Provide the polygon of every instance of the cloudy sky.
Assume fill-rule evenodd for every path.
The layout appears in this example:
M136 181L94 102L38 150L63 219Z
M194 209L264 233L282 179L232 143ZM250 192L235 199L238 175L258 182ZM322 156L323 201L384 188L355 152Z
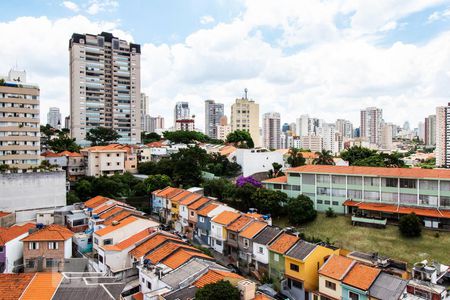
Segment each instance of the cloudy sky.
M345 0L339 1L291 0L137 0L133 1L97 0L30 0L28 1L0 1L0 73L5 73L15 65L28 72L28 81L38 83L41 88L41 109L43 122L49 106L60 107L64 116L69 114L68 41L73 33L99 33L107 30L122 38L142 44L142 90L149 95L151 115L165 115L167 126L172 123L173 107L176 101L190 101L192 113L196 113L198 127L204 128L204 99L213 99L225 103L229 115L229 107L236 97L242 97L244 88L248 88L250 97L260 103L260 112L279 111L283 122L292 122L303 113L333 122L337 118L348 118L359 127L359 110L369 105L383 108L385 121L401 124L408 119L413 127L427 115L433 113L436 106L450 102L450 1L432 0Z

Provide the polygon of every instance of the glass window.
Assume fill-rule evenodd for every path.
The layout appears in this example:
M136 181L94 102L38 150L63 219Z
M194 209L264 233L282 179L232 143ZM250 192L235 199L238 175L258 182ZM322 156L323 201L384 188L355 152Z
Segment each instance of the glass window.
M352 300L359 300L359 295L351 291L349 291L349 299Z
M362 199L362 191L360 190L348 190L347 193L347 197L350 199Z
M385 187L397 187L398 185L398 179L396 178L382 178L382 186Z
M379 178L375 177L368 177L364 178L364 185L367 186L372 186L376 187L379 186L380 180Z
M419 183L419 188L422 190L437 190L438 188L438 181L436 180L420 180Z
M417 204L417 195L415 194L410 194L400 193L400 203L409 204Z
M323 204L323 201L319 199L317 200L317 204Z
M332 178L332 183L335 184L345 184L346 182L346 177L342 175L333 175Z
M329 183L330 181L330 176L328 175L317 175L317 179L318 183Z
M384 202L394 203L398 201L398 193L384 192L382 192L381 195L381 201Z
M48 244L48 248L51 250L57 250L58 248L58 242L49 242Z
M325 205L330 205L330 201L326 200L324 202Z
M330 195L330 191L329 188L319 187L317 187L317 194L320 195L325 195L329 196Z
M315 176L311 174L303 174L302 177L302 184L306 184L313 185L315 184Z
M332 196L339 197L346 197L346 190L344 189L339 189L333 188L332 191Z
M330 289L335 290L336 290L336 284L327 280L325 282L325 286Z
M35 266L35 260L33 259L26 259L25 264L26 264L26 268L34 268Z
M103 242L104 245L111 245L112 243L112 239L105 239Z
M437 206L438 202L438 198L437 196L423 195L419 195L419 204L423 205L436 206Z
M362 183L362 177L352 176L348 176L347 179L347 184L350 185L361 185Z
M407 188L414 189L416 188L416 184L417 180L415 179L400 179L400 188Z
M295 264L291 263L290 264L290 270L297 272L299 272L299 266Z
M279 254L274 253L274 261L279 262Z
M443 191L450 191L450 181L441 181L440 184L440 190Z
M380 200L380 197L379 192L375 191L364 191L364 199L367 200L376 200L376 201Z
M446 196L440 196L440 207L450 207L450 197Z
M58 261L57 259L47 258L46 259L46 267L48 268L57 267L58 265Z

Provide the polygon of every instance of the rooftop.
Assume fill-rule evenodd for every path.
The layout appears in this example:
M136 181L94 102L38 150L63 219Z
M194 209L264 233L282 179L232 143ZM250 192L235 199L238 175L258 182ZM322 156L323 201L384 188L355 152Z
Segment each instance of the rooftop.
M279 176L281 177L272 178L264 180L263 182L276 183L286 183L287 181L287 176Z
M256 221L255 221L245 228L239 235L239 236L244 238L251 239L257 234L263 230L268 224L264 222Z
M254 243L257 243L262 245L266 245L268 244L276 237L281 233L281 229L277 227L273 226L268 226L262 230L253 240Z
M194 284L197 288L201 288L208 284L216 283L217 282L221 280L226 280L236 282L236 283L240 281L246 279L241 276L237 274L228 271L218 270L209 270L209 271L199 278Z
M94 232L94 234L98 235L99 236L103 236L112 232L116 230L124 227L138 220L138 218L133 216L130 216L120 221L119 224L115 225L112 224L105 227Z
M2 299L7 300L15 300L19 299L22 294L27 287L30 282L33 278L35 274L31 273L7 274L2 273L0 276L0 294Z
M35 228L36 226L37 225L30 223L26 223L28 224L20 225L22 226L17 225L10 227L0 227L0 246L3 246L8 242L19 237L20 236L26 233L31 229Z
M214 259L213 258L203 253L198 251L194 247L195 251L191 250L189 250L183 247L183 248L178 250L171 255L164 259L162 262L164 264L172 269L175 269L182 265L191 259L195 257L196 258L200 258L210 260Z
M179 288L181 283L185 281L190 277L201 272L209 266L199 261L194 259L189 262L183 266L178 268L162 277L161 280L172 288L175 289Z
M319 274L340 281L348 272L355 262L351 259L341 256L333 254L323 265L319 270Z
M244 215L241 215L241 216L227 226L227 230L238 232L240 231L251 222L253 221L251 218Z
M197 213L197 214L202 216L206 216L213 210L218 207L218 204L217 204L212 203L208 204L200 210Z
M367 266L360 263L356 263L347 274L344 278L343 283L357 288L364 291L368 290L381 272L379 269Z
M395 276L382 272L371 286L369 291L371 296L377 299L400 299L407 285L407 281Z
M98 195L88 200L84 203L85 207L90 208L94 208L112 199Z
M178 203L181 205L189 205L196 201L202 197L202 195L195 193L190 193L192 194L188 196L183 199Z
M190 195L192 193L188 191L182 191L182 192L174 196L169 198L171 201L177 203L184 198Z
M63 241L67 240L75 234L67 228L57 224L51 224L53 225L48 225L43 228L31 233L21 241Z
M63 277L60 273L55 272L51 273L36 273L31 281L25 291L20 298L22 300L44 300L48 299L48 300L52 299L54 294L58 287Z
M302 240L299 240L286 254L286 256L297 259L302 261L319 246L316 245Z
M100 146L94 146L82 149L81 150L81 151L98 152L127 152L127 150L120 146L123 146L119 144L108 144L110 145Z
M212 223L213 222L223 225L227 225L234 221L235 220L240 216L240 214L235 212L229 211L224 211L212 219Z
M145 256L145 258L150 260L152 264L156 264L158 263L176 251L181 248L189 249L195 251L199 251L195 248L190 246L189 245L184 243L180 240L181 241L170 241L166 243L149 254Z
M188 209L192 210L196 210L200 208L204 205L211 201L209 198L203 197L194 202L189 205L188 204Z
M120 242L115 245L105 245L100 247L104 249L104 250L111 251L121 251L130 247L141 241L146 238L155 231L154 230L153 228L147 228L135 234Z
M270 245L269 250L282 254L285 254L299 239L298 237L287 233L283 233Z
M137 258L139 258L145 255L163 243L167 241L175 241L180 242L182 241L178 238L170 234L156 233L155 235L138 246L134 249L130 251L131 255Z
M103 224L107 226L112 225L113 222L116 221L120 222L125 219L133 215L133 212L129 210L123 210L118 213L110 217L103 222Z

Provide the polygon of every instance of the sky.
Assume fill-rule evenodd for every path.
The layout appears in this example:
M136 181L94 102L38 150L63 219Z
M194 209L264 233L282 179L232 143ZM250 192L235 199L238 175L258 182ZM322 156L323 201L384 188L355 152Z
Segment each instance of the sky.
M41 121L45 123L48 107L60 107L63 117L69 115L69 59L68 44L72 33L97 33L108 31L119 37L142 45L141 66L141 89L150 97L150 116L163 115L168 128L173 122L173 107L177 101L189 101L198 127L204 129L204 100L212 99L225 104L227 116L234 100L243 96L243 89L248 88L248 96L260 104L260 113L280 112L282 123L291 123L303 113L332 123L338 118L348 119L359 127L359 110L373 105L382 108L385 121L401 125L408 120L413 128L427 116L434 113L436 106L445 105L450 101L450 1L434 0L336 0L169 0L71 0L30 0L26 1L0 1L0 73L6 74L12 66L27 70L28 81L39 84L41 91Z

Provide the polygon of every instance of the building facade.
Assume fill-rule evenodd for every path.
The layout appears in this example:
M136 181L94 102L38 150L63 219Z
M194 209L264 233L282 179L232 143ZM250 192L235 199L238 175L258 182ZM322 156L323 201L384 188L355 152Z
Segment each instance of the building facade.
M426 146L432 146L436 145L436 115L431 115L426 118L425 117L424 128L424 134L423 140Z
M226 116L225 115L221 117L219 121L219 125L216 126L217 137L216 137L217 139L225 141L226 140L229 133L231 133L231 125L228 124L228 121Z
M382 120L382 109L374 107L369 107L361 111L360 116L360 138L366 138L371 144L380 145L381 140Z
M57 129L61 129L61 116L60 109L57 107L51 107L50 106L49 111L47 114L47 124L48 124L52 127Z
M231 107L231 131L240 130L244 130L249 132L253 140L255 147L260 147L261 145L260 141L259 118L259 105L253 100L249 100L247 97L247 91L245 97L240 99L236 99L235 103Z
M280 114L276 112L272 112L263 114L263 144L265 148L272 149L281 149L281 142L280 135L281 131L280 124Z
M450 168L450 135L448 131L450 128L450 105L446 106L442 106L436 108L436 161L436 166Z
M40 128L39 124L40 102L39 98L40 92L38 85L26 83L26 75L25 71L17 71L11 70L8 76L0 77L4 80L0 87L0 165L5 164L23 170L39 165L40 161Z
M148 131L145 127L145 119L148 115L149 117L149 98L145 93L141 93L140 98L140 107L141 125L141 130L144 131Z
M205 134L210 137L215 139L219 137L218 136L217 128L220 124L220 120L224 115L224 105L221 103L217 103L213 100L205 100Z
M71 135L79 144L87 145L86 136L90 129L101 126L113 129L120 134L119 143L135 144L140 142L141 122L140 50L140 45L131 43L113 36L111 33L103 32L98 35L73 33L69 43L70 58L70 91L71 107L70 127Z

